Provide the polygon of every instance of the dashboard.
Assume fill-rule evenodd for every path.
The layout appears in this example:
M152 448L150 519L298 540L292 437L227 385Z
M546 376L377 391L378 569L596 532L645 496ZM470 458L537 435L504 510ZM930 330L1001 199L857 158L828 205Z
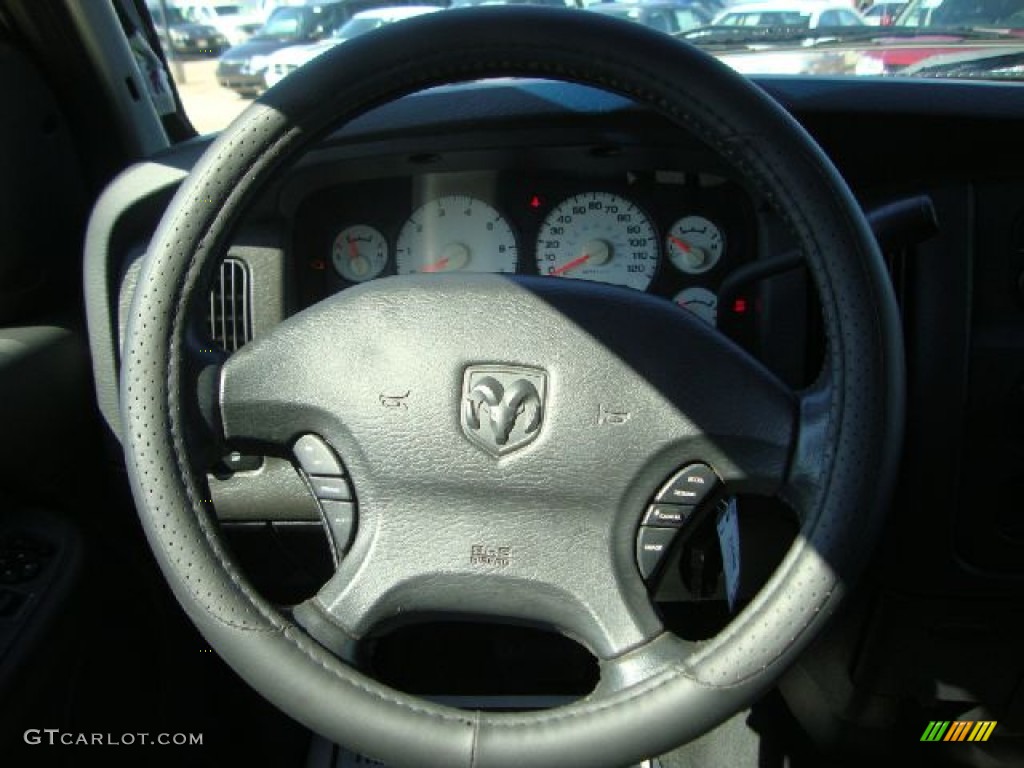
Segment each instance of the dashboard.
M251 327L236 344L260 336L291 315L361 283L401 273L480 269L617 283L671 300L715 325L795 388L817 375L821 340L813 291L800 267L739 283L735 278L791 250L793 240L772 214L769 202L747 187L723 159L698 140L617 95L544 80L447 86L394 102L328 134L278 175L236 231L226 254L245 276L234 289L213 285L207 325L225 327L230 305L245 305ZM969 497L950 509L957 547L978 570L1022 574L1013 524L997 500L1020 486L1019 441L1004 414L1020 412L1016 398L1024 364L1006 340L1020 338L1020 180L1015 174L1024 103L1006 98L1008 89L976 83L764 78L757 82L783 103L824 149L868 211L888 199L924 194L935 203L942 236L886 254L904 314L911 376L909 440L920 446L908 460L907 475L920 468L911 496L922 509L949 504L949 492L938 497L929 478L939 472L951 478L980 461L991 480L976 493L990 493L990 502L968 515ZM94 210L86 245L86 276L92 352L99 406L114 436L119 433L118 359L124 321L147 242L176 187L212 140L205 137L181 144L130 169L109 187ZM316 513L287 492L288 482L267 479L266 505L231 504L231 480L215 481L213 491L230 497L217 507L230 517L312 519ZM905 529L923 559L950 548L929 516L929 526ZM960 410L964 402L975 404L963 432L952 438L932 415ZM866 121L882 136L915 136L912 143L881 141L849 129ZM961 140L948 143L934 127L954 125ZM951 441L963 447L964 456L940 447ZM222 330L214 343L233 350Z
M736 278L792 249L792 239L771 213L771 207L707 147L618 97L582 88L549 83L491 84L438 90L390 104L329 135L279 175L237 229L225 254L246 275L241 288L226 290L224 277L214 277L207 325L221 325L231 302L249 307L253 338L323 299L391 275L466 270L597 280L648 292L712 322L793 387L805 386L819 369L821 342L813 293L798 266L741 284ZM866 689L918 693L939 673L972 688L983 701L1008 701L1022 674L1018 633L999 646L1005 665L992 665L989 650L964 662L965 626L984 640L1006 632L1005 610L1018 610L1022 568L1019 498L1022 486L1021 395L1024 378L1023 179L1018 135L1024 127L1024 102L1007 98L1011 89L979 84L767 78L757 81L781 101L822 146L867 211L889 199L927 195L939 216L940 235L885 253L903 315L908 371L907 448L898 493L875 571L884 574L881 596L861 644L840 673L827 664L811 671L824 691L848 686L847 669ZM93 362L99 406L114 436L118 435L118 350L142 255L168 201L211 139L201 137L140 164L115 180L94 209L86 244L86 283ZM210 487L222 523L285 532L319 520L290 464L268 457L254 468L242 457L211 474ZM807 718L835 705L804 691ZM687 623L701 623L700 604L685 604ZM992 605L979 615L975 600L947 600L952 591ZM870 135L850 128L870 125Z
M1021 704L1020 612L1024 567L1019 496L1024 488L1024 278L1024 148L1024 100L1012 98L1019 88L972 83L762 77L757 82L783 104L822 147L868 212L888 200L926 195L938 213L939 234L885 253L902 314L907 354L907 432L897 494L874 560L867 566L868 602L843 616L782 693L797 719L811 727L856 721L874 735L878 720L863 715L863 701L893 702L886 715L901 722L905 701L923 702L927 712L905 735L916 745L925 722L959 716L949 703L965 692L980 705ZM251 311L252 339L323 300L399 273L483 268L529 275L560 272L550 279L601 278L683 304L679 312L698 310L793 387L805 386L819 370L816 301L801 268L793 268L732 290L738 275L788 252L793 240L771 213L771 206L701 143L613 96L551 83L491 84L439 90L404 99L318 140L313 149L280 172L233 234L224 255L239 264L247 279L238 294ZM115 179L94 208L84 251L91 351L99 408L114 438L119 434L119 350L142 256L168 202L212 139L200 137L138 164ZM330 558L299 543L301 530L320 532L319 511L289 462L270 456L253 465L243 454L209 473L209 487L222 526L252 579L273 600L288 602L296 596L269 587L308 582L315 567L331 568ZM684 600L660 594L667 618L702 637L713 632L725 616L708 566L718 548L714 527L670 565L683 576ZM717 313L677 299L686 290L713 293ZM695 268L672 238L681 240L704 259ZM228 302L210 302L208 325ZM777 510L757 509L758 519L768 521Z
M756 240L752 209L742 189L722 176L694 171L601 168L602 159L591 154L592 174L580 174L579 169L539 168L524 173L511 169L424 173L413 176L367 180L338 186L309 196L296 216L296 250L304 255L303 303L310 303L362 282L394 274L428 274L452 271L533 274L614 284L665 297L715 326L719 315L717 289L724 275L754 257Z
M720 156L689 135L613 94L558 83L524 82L446 87L388 104L321 138L313 149L280 172L234 233L225 256L239 264L246 279L210 303L207 325L224 325L224 307L244 304L251 315L249 338L258 338L286 318L359 283L404 272L482 269L614 282L673 301L711 321L795 388L817 374L821 343L813 293L799 267L737 286L736 275L788 252L794 240L772 215L770 203L746 186ZM1024 103L1006 99L1005 89L977 84L781 79L761 81L817 139L868 211L886 198L926 195L936 204L942 235L912 249L886 254L905 316L912 379L911 418L920 413L919 449L911 465L922 467L914 503L948 504L948 492L939 499L927 478L940 471L951 478L960 472L960 453L939 449L953 438L937 434L933 414L956 411L965 402L977 403L978 414L969 419L977 445L1008 447L985 463L994 494L1019 486L1018 438L1001 415L1020 411L1014 395L1024 365L1005 340L1021 338L1019 222L1024 218L1015 156L986 152L987 143L1011 149L1024 119ZM114 436L119 433L118 380L122 331L144 250L170 197L212 139L202 136L126 170L106 191L93 211L85 249L90 338L99 407ZM956 522L978 568L1022 573L998 504L991 504L991 525ZM229 514L309 518L314 512L276 496L288 483L269 482L266 506L240 505ZM848 127L868 119L882 134L918 137L910 144L872 141ZM938 121L956 126L962 141L946 142L933 130ZM925 554L949 549L942 538L924 547L916 527L913 548ZM986 377L970 380L972 355L984 360Z
M352 156L340 147L320 150L321 157L295 168L275 202L288 223L296 307L300 309L361 283L393 275L453 272L489 272L596 281L646 292L670 300L754 351L759 303L751 294L729 295L728 306L719 306L720 289L731 272L757 258L762 225L752 196L711 153L644 117L636 117L627 130L590 131L551 125L540 142L531 127L505 135L502 146L475 146L462 135L447 142L383 142L371 149L372 155Z
M411 274L426 282L444 272L482 272L598 282L650 294L716 328L795 387L817 371L821 352L809 283L798 264L756 280L736 280L746 270L792 248L792 241L765 201L717 154L683 130L615 95L564 84L533 82L492 86L508 115L480 115L485 104L464 100L456 86L389 104L330 134L285 168L251 205L226 248L224 266L211 277L209 303L198 307L195 356L219 360L305 309L374 280ZM129 172L96 208L95 225L108 209L115 246L97 261L94 285L106 284L115 311L93 324L98 330L115 318L111 339L120 346L152 220L206 143L201 139ZM261 455L257 447L235 446L208 471L209 492L224 525L279 524L320 526L320 509L287 457ZM106 387L98 387L101 407L117 427L116 357ZM103 376L106 354L97 348L97 374ZM138 187L150 187L149 201L138 199ZM693 588L710 595L718 590L711 584Z

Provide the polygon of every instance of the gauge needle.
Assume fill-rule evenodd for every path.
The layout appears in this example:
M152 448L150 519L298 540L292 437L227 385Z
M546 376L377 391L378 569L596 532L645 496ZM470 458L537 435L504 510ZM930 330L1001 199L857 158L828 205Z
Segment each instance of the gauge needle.
M355 240L350 236L346 239L349 247L349 254L350 260L356 260L359 256L358 246L356 244Z
M584 253L583 255L572 260L563 265L552 270L550 274L554 276L559 276L576 268L584 264L591 258L589 253Z
M424 265L421 269L421 272L428 273L443 271L449 264L449 257L446 256L432 263Z
M670 241L683 251L684 253L688 253L692 252L692 247L684 241L674 236L669 236Z

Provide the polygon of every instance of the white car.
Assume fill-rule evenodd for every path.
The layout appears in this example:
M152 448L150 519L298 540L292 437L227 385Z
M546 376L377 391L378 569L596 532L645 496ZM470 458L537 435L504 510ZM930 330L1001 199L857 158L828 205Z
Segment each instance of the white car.
M272 87L300 67L344 41L391 23L416 16L441 10L440 6L404 6L377 8L357 13L329 37L316 43L291 46L278 50L267 57L264 79L267 87Z
M257 14L250 12L248 7L239 3L208 2L180 2L176 4L185 18L194 23L206 24L213 27L226 37L232 46L245 42L262 24L262 20Z
M265 23L271 14L276 8L284 6L300 6L304 4L304 0L249 0L248 5L259 19Z
M791 2L763 2L735 4L719 14L712 22L713 26L758 27L789 27L811 29L825 27L862 26L866 24L864 17L847 3L841 2L823 2L816 0L795 0Z
M890 26L894 24L895 20L906 7L909 4L905 2L889 2L884 0L876 3L861 12L869 25L880 26Z

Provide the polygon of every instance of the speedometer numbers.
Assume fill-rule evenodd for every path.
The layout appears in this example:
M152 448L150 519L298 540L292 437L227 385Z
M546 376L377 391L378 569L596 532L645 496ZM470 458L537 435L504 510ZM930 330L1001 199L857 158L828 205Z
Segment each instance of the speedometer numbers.
M452 272L457 271L474 272L515 273L518 265L516 240L508 223L494 207L479 199L462 195L450 195L437 198L419 207L404 224L399 234L396 248L397 268L398 274Z
M626 286L644 291L652 281L658 265L658 239L650 219L635 204L616 194L604 192L591 192L574 196L562 202L551 211L540 228L536 251L537 267L540 274L589 280Z

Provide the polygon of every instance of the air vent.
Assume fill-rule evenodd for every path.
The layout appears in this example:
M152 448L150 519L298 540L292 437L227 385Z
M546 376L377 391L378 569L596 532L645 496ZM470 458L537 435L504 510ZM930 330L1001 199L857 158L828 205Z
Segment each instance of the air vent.
M250 296L249 272L245 263L237 259L228 258L224 260L216 277L211 291L209 317L211 335L215 343L227 352L232 353L252 339L252 314Z

